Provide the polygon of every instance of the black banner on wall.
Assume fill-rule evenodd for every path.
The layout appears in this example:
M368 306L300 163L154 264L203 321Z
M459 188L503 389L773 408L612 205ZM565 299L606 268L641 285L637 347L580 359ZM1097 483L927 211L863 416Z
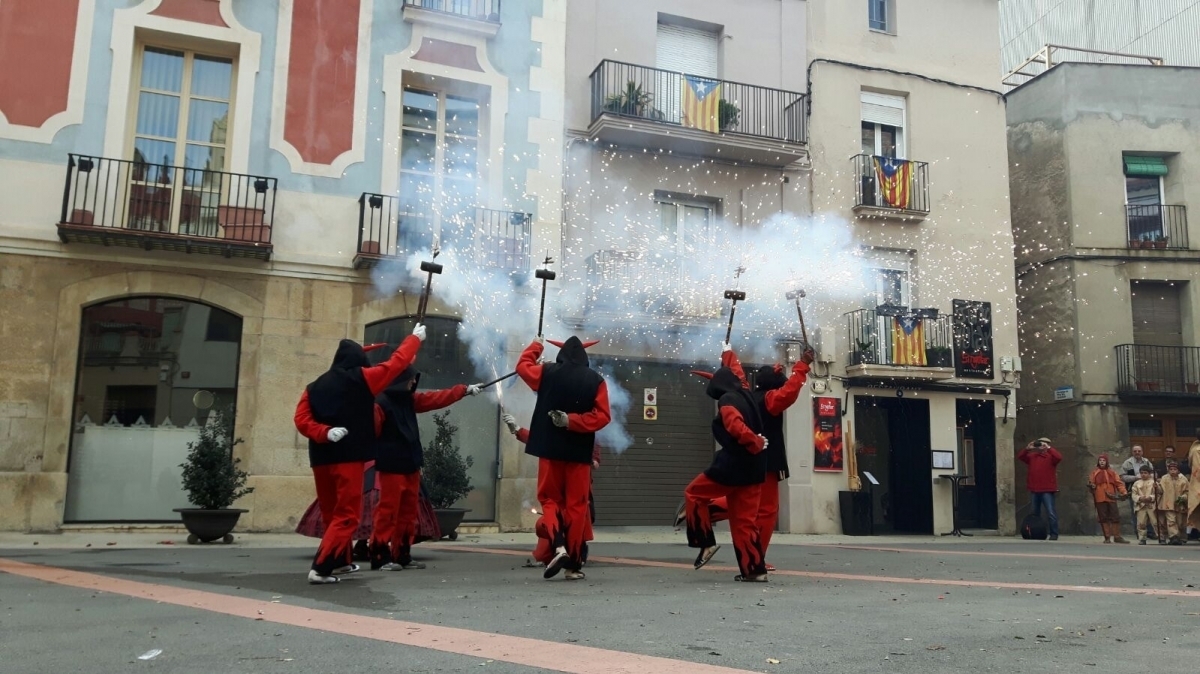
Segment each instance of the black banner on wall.
M953 305L954 349L956 376L962 378L992 379L994 374L993 344L991 302L978 302L955 299Z

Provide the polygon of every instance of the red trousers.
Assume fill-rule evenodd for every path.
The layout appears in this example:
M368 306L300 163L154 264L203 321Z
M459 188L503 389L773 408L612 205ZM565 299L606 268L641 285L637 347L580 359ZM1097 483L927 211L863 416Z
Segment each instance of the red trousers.
M761 486L760 498L756 518L757 525L764 555L768 548L773 533L777 524L779 508L779 486L780 478L778 472L772 472L767 475ZM713 500L710 506L711 521L715 523L728 519L728 504L726 496Z
M372 569L376 569L390 562L405 564L411 563L411 549L418 530L418 509L421 472L415 471L408 474L377 472L380 496L374 515L370 553Z
M709 508L710 503L724 496L728 505L728 514L735 553L741 573L745 575L766 573L764 553L756 522L761 484L734 487L716 483L701 473L685 488L688 545L694 548L706 548L716 544Z
M554 550L549 539L539 537L533 555L533 559L546 565L554 556ZM592 528L594 515L594 500L591 491L589 489L589 514L584 538L585 542L584 549L584 556L586 559L586 543L592 541L594 537L594 533Z
M311 568L323 576L331 575L334 570L352 564L352 553L353 535L358 526L362 505L363 462L347 462L313 467L318 503L326 528Z
M589 507L591 464L569 462L539 458L537 498L542 508L542 513L536 524L535 530L540 540L534 555L547 557L538 561L547 561L553 557L552 551L559 546L565 546L571 561L570 568L576 569L580 568L584 543L591 535Z

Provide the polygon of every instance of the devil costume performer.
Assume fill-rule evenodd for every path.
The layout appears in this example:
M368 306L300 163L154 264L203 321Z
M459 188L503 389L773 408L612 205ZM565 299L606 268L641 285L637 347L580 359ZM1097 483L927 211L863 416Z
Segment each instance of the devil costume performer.
M762 366L756 371L753 395L764 425L763 435L769 440L766 451L766 474L761 490L756 520L763 550L765 555L777 523L779 507L779 483L787 478L789 474L783 429L783 414L798 399L800 392L806 381L814 355L811 350L806 350L799 361L793 366L791 376L785 378L780 364ZM726 498L717 498L711 505L710 509L712 522L721 521L728 518L728 504ZM745 385L745 377L740 362L733 350L723 353L723 363L730 367Z
M378 434L376 465L380 487L380 500L375 510L370 552L371 569L379 570L421 569L423 564L412 560L411 549L417 533L420 480L423 454L416 414L444 408L461 400L464 396L478 394L479 386L457 385L448 389L431 392L416 392L421 374L410 366L378 397L375 409Z
M540 340L533 341L521 355L517 367L518 375L538 394L525 453L539 458L537 496L543 510L536 526L538 536L550 541L555 553L545 568L544 577L550 579L566 567L568 580L582 579L583 548L589 527L588 498L595 433L610 422L610 413L607 388L602 376L590 368L585 346L576 336L563 343L550 342L561 348L555 363L543 365L538 362L544 347Z
M709 561L719 548L716 543L709 511L709 504L723 495L727 499L730 525L736 556L741 574L735 578L740 581L766 582L767 578L763 550L756 522L761 486L765 478L767 464L765 450L769 443L763 434L764 426L757 403L734 371L728 367L722 367L713 374L699 373L709 379L706 393L718 402L718 414L712 423L713 435L719 446L710 467L692 481L685 490L685 509L689 547L701 549L694 563L697 570Z
M358 571L358 566L352 563L352 541L361 513L364 464L374 458L375 440L374 399L390 382L411 365L425 337L425 327L419 324L385 363L375 366L369 365L364 347L349 339L340 342L330 369L307 386L297 406L294 421L297 430L309 440L309 457L316 485L317 497L326 529L308 576L310 582L316 584L337 582L336 574ZM369 349L379 348L384 345L372 345Z

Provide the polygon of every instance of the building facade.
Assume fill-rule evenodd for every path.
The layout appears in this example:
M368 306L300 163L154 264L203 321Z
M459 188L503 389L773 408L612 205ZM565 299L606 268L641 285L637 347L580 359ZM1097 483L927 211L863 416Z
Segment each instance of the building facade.
M0 156L1 346L5 376L0 398L0 529L51 530L68 523L174 520L171 507L185 506L178 466L195 431L212 410L235 406L238 455L255 491L238 504L251 510L241 525L253 530L288 531L314 496L305 443L291 424L294 406L302 387L327 367L338 338L388 338L395 343L413 319L420 294L387 263L428 248L433 240L450 241L479 265L527 269L530 249L557 246L561 203L562 58L565 2L510 0L323 0L251 2L240 0L12 0L0 9ZM470 477L477 488L464 502L478 520L496 521L500 496L498 408L494 400L471 399L455 409L463 452L475 458ZM430 336L419 363L434 386L476 378L455 328L461 313L436 293L429 305Z
M737 313L733 345L748 363L795 360L802 333L787 291L805 287L803 309L819 361L802 396L786 415L790 477L781 487L780 530L809 533L841 532L850 449L878 483L870 491L875 531L934 533L953 529L951 474L963 473L961 519L971 526L1012 531L1012 391L1016 384L1016 322L1006 179L1003 100L994 89L999 15L993 2L905 4L898 15L893 2L752 1L639 3L622 1L572 2L567 19L567 121L565 265L592 288L607 287L583 324L618 333L596 353L632 361L626 381L635 398L651 388L659 401L653 420L636 404L628 425L633 444L596 477L598 518L622 524L659 523L670 517L683 485L709 462L712 442L695 428L712 412L689 368L715 366L730 310L722 290L741 286L749 296ZM606 311L637 327L625 330L596 317ZM714 96L720 105L696 109Z
M954 526L951 474L964 474L959 517L965 525L1012 532L1014 392L1019 367L1002 101L996 91L998 12L988 0L836 1L599 0L102 0L8 1L1 4L0 171L0 219L3 383L0 387L0 528L45 531L77 523L165 520L181 504L177 468L189 439L214 409L236 409L237 453L254 486L243 527L269 531L290 530L313 496L305 448L290 421L298 392L326 367L338 338L397 344L416 320L422 281L411 272L436 243L448 267L435 281L427 318L432 333L417 363L434 387L504 372L535 332L540 291L529 272L548 263L559 273L546 298L545 335L600 338L592 359L609 377L616 417L595 482L598 525L667 524L687 482L710 462L713 404L689 370L714 367L727 334L747 365L794 362L806 333L819 354L810 385L785 417L791 475L782 486L781 530L830 534L843 530L843 512L859 509L877 532L943 533ZM526 415L532 398L519 384L454 407L461 447L473 460L469 518L505 529L530 528L537 467L498 423L500 408ZM855 461L871 489L846 497ZM735 314L724 292L747 293Z
M1200 260L1190 242L1189 208L1198 198L1194 180L1200 170L1196 155L1199 69L1182 67L1068 63L1059 65L1008 94L1009 155L1025 375L1019 399L1018 439L1023 442L1045 434L1066 456L1060 468L1060 514L1065 531L1092 532L1096 525L1085 479L1099 454L1107 453L1117 462L1128 456L1131 444L1141 444L1150 458L1160 461L1164 446L1175 446L1183 455L1200 432L1200 374L1196 362L1198 300L1194 286Z

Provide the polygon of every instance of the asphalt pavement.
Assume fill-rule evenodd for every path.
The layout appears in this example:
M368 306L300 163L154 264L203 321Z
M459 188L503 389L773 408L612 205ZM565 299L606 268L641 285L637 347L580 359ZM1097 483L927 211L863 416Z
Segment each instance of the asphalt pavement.
M1200 663L1200 545L1178 547L1101 545L1092 538L1033 543L1009 538L908 538L778 537L767 557L778 570L767 585L736 583L733 552L728 540L709 567L694 571L681 533L664 530L598 533L584 581L542 580L541 569L525 566L533 540L530 534L477 535L415 549L428 568L389 573L364 571L335 586L310 586L303 580L315 543L297 536L242 536L232 545L187 546L177 532L112 533L99 531L59 535L0 535L0 672L328 672L345 670L423 672L657 672L734 671L789 672L1136 671L1169 661L1190 672Z

